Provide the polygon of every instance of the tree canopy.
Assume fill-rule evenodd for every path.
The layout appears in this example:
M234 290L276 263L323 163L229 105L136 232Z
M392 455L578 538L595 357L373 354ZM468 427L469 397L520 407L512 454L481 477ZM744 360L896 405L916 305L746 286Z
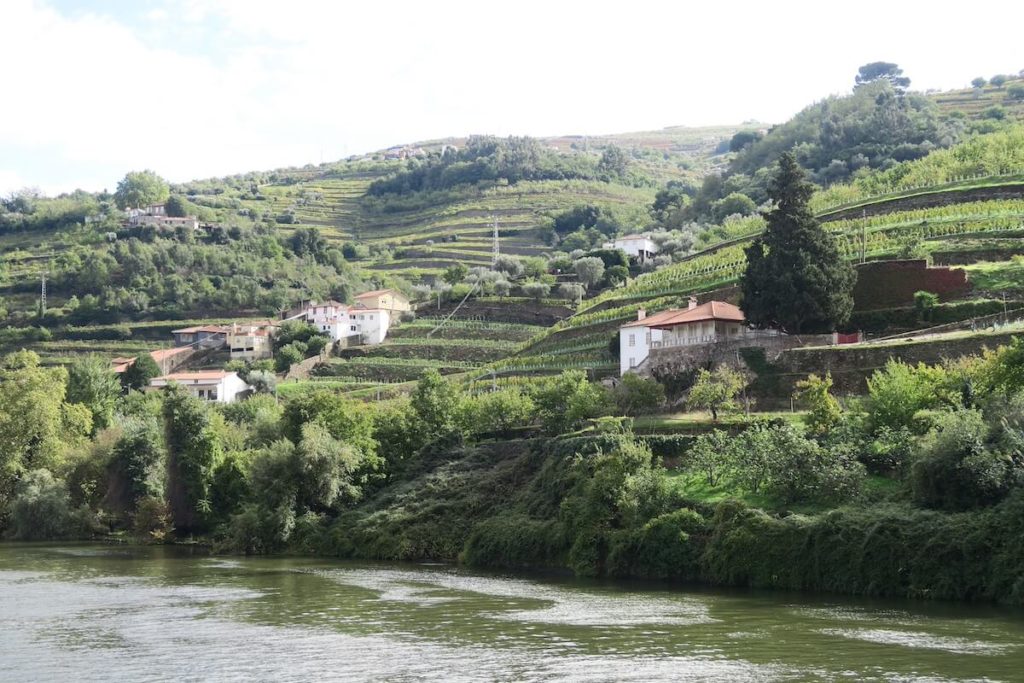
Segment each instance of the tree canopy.
M805 332L829 332L846 323L853 308L852 290L856 279L855 269L841 258L834 238L823 230L807 206L813 190L792 154L786 153L780 160L780 168L769 188L769 195L775 207L767 214L767 229L746 250L747 268L741 282L743 310L749 323L762 328L777 328L793 334Z
M154 172L149 170L130 172L118 183L114 196L117 206L122 209L135 208L165 202L169 197L169 187L166 181Z

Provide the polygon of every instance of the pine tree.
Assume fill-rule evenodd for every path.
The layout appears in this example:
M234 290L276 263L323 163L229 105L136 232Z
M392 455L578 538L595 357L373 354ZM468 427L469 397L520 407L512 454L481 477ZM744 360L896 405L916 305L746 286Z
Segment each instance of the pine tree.
M749 323L759 328L776 328L792 334L833 331L848 321L853 307L852 291L856 280L856 273L852 266L841 258L835 240L821 228L808 206L813 190L792 154L787 152L780 158L779 169L769 188L769 196L775 206L767 215L767 230L746 249L747 268L742 280L742 307Z

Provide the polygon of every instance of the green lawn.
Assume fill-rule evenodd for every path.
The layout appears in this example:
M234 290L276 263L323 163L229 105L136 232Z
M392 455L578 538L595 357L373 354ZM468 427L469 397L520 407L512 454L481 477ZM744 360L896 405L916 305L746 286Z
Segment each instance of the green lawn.
M980 262L962 267L967 272L969 280L974 286L975 290L994 291L1018 290L1024 288L1024 261L1016 260L997 262Z

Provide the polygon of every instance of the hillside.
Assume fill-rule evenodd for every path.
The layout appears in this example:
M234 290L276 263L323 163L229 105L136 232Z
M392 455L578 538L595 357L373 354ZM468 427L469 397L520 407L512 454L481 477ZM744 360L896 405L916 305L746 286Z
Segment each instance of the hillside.
M613 332L642 307L651 312L680 304L689 295L730 297L743 267L742 250L764 225L756 215L699 215L706 177L755 178L748 165L789 137L797 140L823 111L815 105L763 138L763 124L617 134L498 140L476 136L423 141L333 163L190 182L170 188L209 227L193 241L173 235L127 233L118 225L110 197L80 194L52 200L31 198L33 213L1 213L3 261L1 295L8 311L7 348L31 347L55 363L85 351L124 357L170 344L169 330L186 324L267 317L303 297L345 299L361 289L394 286L439 305L399 327L381 347L348 351L313 372L316 385L375 399L406 390L422 370L432 367L468 382L539 376L579 367L601 376L615 372ZM1013 258L1021 223L1024 182L1021 129L1009 124L1016 112L1007 92L1014 82L974 90L968 107L961 91L915 97L909 116L986 121L956 144L877 170L862 169L847 182L832 183L814 196L814 205L851 260L932 254L937 262L968 266ZM633 268L626 283L599 283L576 305L566 286L575 282L574 261L610 237L640 228L663 230L666 255L650 268ZM490 276L496 225L500 254L528 259L526 274ZM848 117L868 116L867 90L826 102L826 109ZM1000 100L1010 115L1003 119L981 118L975 102ZM695 211L682 221L657 208L667 187L683 213ZM584 208L596 212L597 220L559 229L558 221ZM968 299L985 301L1002 294L981 280ZM47 315L37 317L41 276L48 269ZM755 146L722 153L741 129ZM450 288L441 276L457 265L470 271ZM170 264L177 279L168 287L165 264ZM457 305L468 296L484 308ZM550 308L552 315L535 316L538 307ZM305 390L288 384L286 395ZM510 292L496 285L507 277Z

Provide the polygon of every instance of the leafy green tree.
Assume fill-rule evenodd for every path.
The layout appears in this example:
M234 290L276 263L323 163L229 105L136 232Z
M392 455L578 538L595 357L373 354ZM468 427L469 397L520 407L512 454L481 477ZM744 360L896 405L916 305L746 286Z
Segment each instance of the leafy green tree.
M632 416L655 412L665 403L665 389L661 384L653 380L640 377L634 373L627 373L619 381L612 391L612 397L620 414Z
M157 420L147 417L125 419L123 435L116 442L112 451L111 465L118 478L119 488L124 491L124 501L129 510L135 510L142 498L159 498L163 497L165 465L162 445L163 439Z
M121 375L121 382L123 387L128 390L135 390L140 391L149 385L150 380L162 374L158 365L154 359L148 353L144 353L134 359Z
M577 260L573 265L576 276L585 287L590 288L602 280L605 270L605 265L602 259L595 257L585 257Z
M896 90L904 90L910 86L910 79L902 75L904 71L897 64L879 61L866 64L860 67L857 75L855 79L856 86L861 86L879 80L887 80Z
M946 405L954 405L960 401L959 391L952 390L947 381L947 376L942 367L930 367L923 364L913 366L891 358L883 368L874 372L867 382L869 396L868 413L870 428L876 430L882 427L916 429L915 416L919 411Z
M500 255L493 265L494 270L505 274L508 278L513 279L520 277L524 271L524 265L518 257L507 255Z
M1002 74L998 74L991 77L990 84L997 88L1002 88L1008 80L1007 76Z
M739 192L733 192L722 199L714 202L713 207L714 217L719 221L724 221L728 216L736 214L743 216L748 216L754 214L757 210L757 206L751 198Z
M347 400L328 390L316 390L293 398L285 404L281 421L283 435L297 445L302 439L304 425L317 423L323 426L333 438L356 449L363 461L372 468L376 468L376 444L373 438L373 417L371 408L360 402Z
M572 370L564 372L532 389L532 398L536 406L539 418L547 434L559 434L581 427L586 420L604 415L609 412L609 399L605 388L588 381L584 371Z
M602 209L595 205L579 205L557 215L553 219L553 229L559 234L566 234L574 232L582 228L594 228L602 213Z
M524 283L521 288L524 295L539 301L549 295L552 287L546 283L538 281Z
M469 272L468 267L462 263L457 263L447 268L442 275L442 278L447 284L454 285L464 281Z
M285 373L294 365L301 362L304 358L304 352L293 342L279 349L275 355L275 368L278 372Z
M687 406L692 409L705 409L711 412L713 421L717 421L719 412L731 410L736 408L735 398L743 388L745 384L742 374L722 364L713 371L709 371L703 368L699 371L695 382L687 398Z
M165 180L152 171L146 170L137 172L130 172L118 183L114 196L115 203L120 209L137 208L165 202L169 196L169 187Z
M463 418L466 432L477 435L495 434L507 437L517 429L530 425L534 418L536 409L533 400L527 395L515 389L507 389L483 394L465 402L465 414Z
M994 504L1007 495L1012 487L1020 482L1024 465L1018 457L991 448L986 444L989 428L980 411L964 409L942 415L934 429L928 434L912 467L910 481L915 501L923 506L948 510L962 510Z
M731 452L733 448L732 437L724 430L715 429L696 438L688 453L688 468L700 472L704 475L706 483L710 486L717 486L731 468L732 464Z
M277 377L273 372L266 370L254 370L248 373L246 381L252 387L255 393L271 394L275 392L277 383Z
M1018 83L1012 85L1007 88L1007 94L1009 99L1017 101L1024 101L1024 85Z
M10 507L11 534L15 539L26 540L48 540L69 536L71 517L69 493L64 482L54 477L51 472L45 469L35 469L26 473L18 485Z
M462 411L461 405L463 398L460 392L436 370L431 369L424 372L410 398L410 404L426 440L431 441L441 438L446 438L458 433L460 428L459 417Z
M623 266L614 266L606 269L604 277L605 282L610 286L615 286L627 281L629 276L629 269Z
M7 354L0 362L0 501L11 501L15 483L30 469L47 469L60 472L68 446L75 444L80 435L70 429L67 419L68 412L64 403L68 373L62 368L41 368L38 355L28 350Z
M303 425L300 443L294 451L297 488L300 498L299 503L314 511L328 511L341 502L352 502L360 497L361 491L355 482L355 476L362 463L362 456L355 448L336 439L322 423L314 421Z
M613 177L622 177L628 169L629 159L625 152L619 147L615 145L609 145L603 150L598 167L599 172L606 174Z
M852 291L857 277L853 267L841 258L834 237L823 230L807 205L813 191L792 154L786 153L780 160L780 168L769 189L769 195L775 206L767 215L766 231L746 249L747 267L741 281L742 307L749 323L761 328L777 328L792 334L831 331L846 323L852 311L853 303Z
M109 426L113 418L115 404L121 393L121 387L116 376L111 370L109 363L99 356L89 355L75 360L68 368L68 385L66 398L69 403L85 405L92 412L92 423L94 433Z
M171 195L165 203L165 211L168 216L173 217L186 217L195 213L192 206L189 201L180 195Z
M733 136L730 140L729 147L729 152L739 152L745 147L761 139L763 136L759 131L740 131Z
M823 378L811 373L806 379L797 382L796 387L795 398L808 407L808 414L803 418L810 434L822 435L828 433L838 422L841 416L841 409L837 400L831 393L833 382L830 372L826 372Z
M979 90L983 88L987 84L987 80L983 77L976 77L971 82L972 87Z
M173 385L164 391L164 405L163 410L168 460L168 499L174 525L182 533L206 532L212 509L210 489L214 470L222 456L221 444L211 422L209 410L203 402Z

